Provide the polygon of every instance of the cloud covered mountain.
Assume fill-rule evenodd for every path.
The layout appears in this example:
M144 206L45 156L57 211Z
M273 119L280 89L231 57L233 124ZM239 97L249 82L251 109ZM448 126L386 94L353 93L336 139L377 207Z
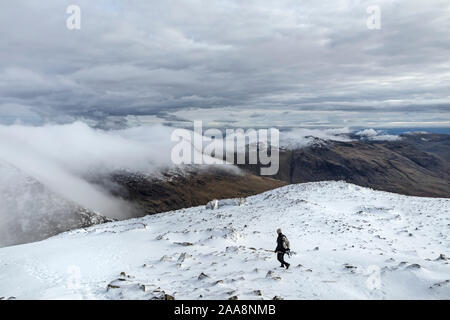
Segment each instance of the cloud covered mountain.
M42 240L58 233L73 229L87 227L96 224L104 223L112 220L92 211L64 198L58 194L50 190L44 185L30 176L21 171L12 165L0 160L0 247L17 244Z
M111 219L123 219L203 204L214 198L248 196L284 185L281 181L245 173L233 166L175 166L171 160L171 149L174 144L170 139L173 128L161 126L131 128L120 130L106 130L94 129L83 123L77 122L69 125L50 125L37 127L17 125L0 127L0 185L2 205L0 209L1 246L40 240L66 230L84 227Z
M115 130L94 129L81 122L71 124L34 127L20 125L0 126L0 158L3 173L0 177L3 205L0 224L3 229L12 231L3 233L3 245L39 240L66 230L97 223L97 215L114 219L124 219L205 204L210 200L253 195L290 183L327 180L345 180L349 182L378 189L411 195L449 197L448 135L410 134L402 136L391 136L379 131L369 130L354 133L348 129L297 129L281 132L280 170L274 177L258 177L261 169L257 166L245 166L219 165L177 166L171 162L171 151L174 144L170 138L174 128L159 125ZM86 215L79 214L84 210Z

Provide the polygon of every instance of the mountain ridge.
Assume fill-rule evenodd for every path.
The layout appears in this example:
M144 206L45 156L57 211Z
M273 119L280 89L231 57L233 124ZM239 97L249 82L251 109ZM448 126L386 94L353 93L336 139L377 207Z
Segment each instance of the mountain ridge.
M445 158L450 149L450 135L427 134L428 141L423 141L413 135L402 136L402 140L396 141L323 141L301 148L291 149L280 149L280 170L273 178L289 183L299 183L329 180L342 180L365 187L408 195L434 197L450 197L450 158ZM241 168L256 175L260 170L260 165L240 165Z

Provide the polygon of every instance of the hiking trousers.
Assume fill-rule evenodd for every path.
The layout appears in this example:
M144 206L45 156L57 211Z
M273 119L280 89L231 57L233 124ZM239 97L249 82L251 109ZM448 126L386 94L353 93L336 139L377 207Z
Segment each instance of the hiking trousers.
M277 253L277 259L281 264L284 267L288 265L288 263L284 261L284 258L285 252L279 251Z

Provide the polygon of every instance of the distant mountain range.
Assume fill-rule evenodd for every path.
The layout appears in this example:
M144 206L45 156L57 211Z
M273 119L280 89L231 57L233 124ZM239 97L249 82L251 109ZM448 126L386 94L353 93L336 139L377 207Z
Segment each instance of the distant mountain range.
M450 198L450 135L417 133L402 135L400 140L392 141L378 141L362 140L356 137L353 141L333 141L316 139L308 146L301 148L280 150L280 169L277 175L270 177L259 176L260 165L240 165L241 170L217 166L205 168L192 167L164 172L157 175L139 172L117 171L105 176L91 178L91 183L108 190L111 195L123 199L133 207L132 215L123 218L136 217L206 204L209 200L243 197L257 194L289 184L330 180L341 180L365 187L407 195ZM48 189L41 182L22 172L11 164L0 162L0 198L2 206L0 210L0 246L4 246L41 240L65 231L111 221L107 216L107 212L96 213L75 203Z
M450 135L417 133L403 135L401 140L393 141L378 141L358 140L347 142L317 140L307 147L292 150L280 149L280 170L276 176L258 176L260 172L260 165L239 165L244 172L240 174L218 167L200 170L194 167L180 171L169 171L158 176L127 172L117 172L102 182L101 178L96 182L110 187L112 181L116 186L112 191L114 195L125 199L136 206L138 215L150 214L205 204L212 199L243 197L256 194L288 184L329 180L340 180L375 189L408 195L432 197L450 197Z
M273 178L289 183L297 183L330 180L340 180L375 189L408 195L432 197L450 197L450 135L438 134L415 133L402 135L400 140L392 141L378 141L358 140L346 142L317 140L309 146L292 150L280 149L280 170ZM240 167L248 172L259 174L261 165L241 165Z

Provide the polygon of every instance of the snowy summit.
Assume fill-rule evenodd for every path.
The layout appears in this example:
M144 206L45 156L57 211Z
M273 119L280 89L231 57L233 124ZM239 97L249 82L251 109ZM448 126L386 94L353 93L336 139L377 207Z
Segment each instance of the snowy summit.
M203 206L185 209L119 222L112 222L67 232L43 241L0 249L0 299L274 299L443 299L450 298L449 232L450 220L450 199L412 197L377 191L341 182L318 182L287 186L247 198L247 203L222 201L214 211ZM273 251L276 245L276 230L279 226L289 239L294 254L286 260L292 265L289 270L280 268Z

